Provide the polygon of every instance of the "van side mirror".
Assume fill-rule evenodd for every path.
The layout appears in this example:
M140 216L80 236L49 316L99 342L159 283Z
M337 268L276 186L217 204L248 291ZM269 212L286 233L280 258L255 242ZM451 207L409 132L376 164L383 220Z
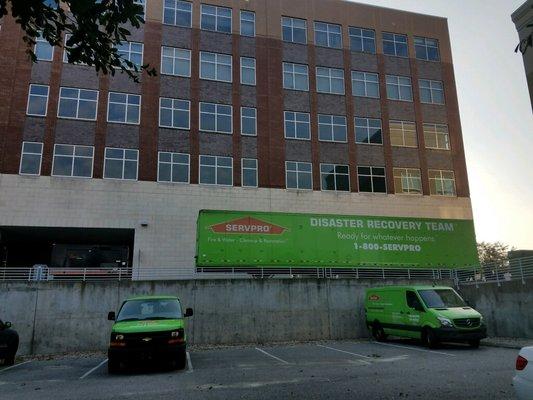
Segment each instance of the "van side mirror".
M111 321L115 321L116 317L115 313L116 312L112 311L108 313L108 320Z
M5 322L4 325L4 329L8 329L12 327L12 323L10 322Z
M190 317L192 317L194 313L193 314L193 309L191 308L187 308L184 316L185 318Z

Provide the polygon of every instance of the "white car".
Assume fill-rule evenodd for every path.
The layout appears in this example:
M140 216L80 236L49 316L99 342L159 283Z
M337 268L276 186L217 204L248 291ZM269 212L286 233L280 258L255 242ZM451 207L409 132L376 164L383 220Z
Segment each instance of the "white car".
M519 354L516 361L516 367L517 373L513 380L513 384L516 393L519 400L533 400L533 347L524 347Z

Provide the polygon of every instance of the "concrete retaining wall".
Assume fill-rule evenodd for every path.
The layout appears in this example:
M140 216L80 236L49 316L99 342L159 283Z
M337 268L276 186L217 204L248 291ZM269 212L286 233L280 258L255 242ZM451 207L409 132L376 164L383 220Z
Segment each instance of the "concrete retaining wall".
M398 284L398 282L338 280L193 280L187 281L159 282L58 283L24 284L20 283L0 284L0 319L11 321L21 336L20 354L43 354L74 351L106 350L111 324L106 320L108 311L117 309L123 299L133 295L154 294L174 294L179 296L184 307L194 307L195 315L189 320L188 332L190 344L224 344L359 338L367 335L363 313L364 289L368 286L387 284Z

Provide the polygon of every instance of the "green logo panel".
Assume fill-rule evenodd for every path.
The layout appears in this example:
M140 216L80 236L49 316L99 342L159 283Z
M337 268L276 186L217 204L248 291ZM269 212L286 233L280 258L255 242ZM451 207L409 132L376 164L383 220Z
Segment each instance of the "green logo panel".
M345 268L360 267L437 268L461 268L479 266L473 220L456 220L360 216L349 216L314 214L297 214L203 210L199 214L197 232L197 267L326 267Z

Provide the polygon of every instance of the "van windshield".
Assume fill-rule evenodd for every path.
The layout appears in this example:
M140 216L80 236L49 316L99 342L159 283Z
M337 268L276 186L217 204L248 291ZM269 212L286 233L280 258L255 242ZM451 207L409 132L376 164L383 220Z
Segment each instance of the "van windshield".
M148 299L146 300L132 300L125 303L121 309L116 320L118 322L130 321L147 320L182 319L182 313L181 306L178 300L172 299Z
M434 290L419 290L418 292L424 302L428 308L444 308L465 307L466 303L456 294L456 292L450 289L436 289Z

